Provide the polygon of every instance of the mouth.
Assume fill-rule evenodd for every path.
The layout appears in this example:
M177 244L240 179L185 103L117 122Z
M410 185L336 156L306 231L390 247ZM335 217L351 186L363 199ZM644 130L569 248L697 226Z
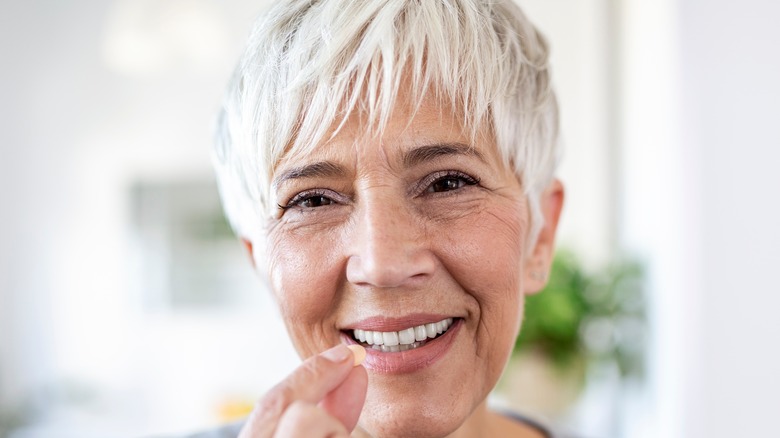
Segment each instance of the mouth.
M399 331L386 331L388 332L359 329L349 330L344 332L356 342L368 349L372 349L386 353L390 353L401 352L416 349L424 346L429 342L443 335L454 325L455 319L451 318L447 318L434 323L427 323L403 329Z

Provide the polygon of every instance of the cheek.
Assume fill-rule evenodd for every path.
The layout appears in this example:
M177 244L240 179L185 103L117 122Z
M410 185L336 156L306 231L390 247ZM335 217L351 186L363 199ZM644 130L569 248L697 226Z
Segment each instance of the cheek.
M269 274L273 293L278 303L281 314L293 342L299 353L305 357L325 349L333 344L332 330L328 330L330 312L335 306L339 276L334 255L333 241L328 245L324 244L330 239L313 239L294 233L269 234Z
M498 206L484 209L468 218L463 218L460 226L451 228L441 253L445 255L443 261L450 273L465 291L476 303L477 315L475 315L476 347L478 356L490 358L490 363L500 372L512 348L521 323L523 308L522 280L523 252L528 222L522 206Z
M517 301L522 287L523 251L527 226L524 211L520 206L497 206L490 208L486 208L467 218L462 218L457 226L451 227L441 252L445 255L445 263L453 276L469 292L473 292L476 299L483 304L498 302Z

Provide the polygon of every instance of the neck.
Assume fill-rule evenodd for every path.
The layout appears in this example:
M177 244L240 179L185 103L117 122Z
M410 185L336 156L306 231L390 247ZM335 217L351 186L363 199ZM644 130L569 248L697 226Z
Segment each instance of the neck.
M544 435L537 430L527 425L512 420L500 414L491 411L487 409L486 401L479 405L457 430L444 438L475 438L487 436L494 437L539 438L544 438ZM358 426L352 434L352 438L372 438L370 434Z
M457 430L443 438L474 438L486 436L495 436L488 433L492 430L490 418L493 414L488 411L486 401L477 406L477 407ZM372 436L358 425L351 435L352 438L372 438Z

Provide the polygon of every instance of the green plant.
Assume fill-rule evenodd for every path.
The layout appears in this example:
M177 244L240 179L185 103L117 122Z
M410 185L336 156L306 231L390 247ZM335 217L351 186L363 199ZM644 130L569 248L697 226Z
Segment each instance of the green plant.
M608 362L617 366L623 378L641 377L643 373L643 349L645 333L645 306L643 290L643 268L636 261L622 259L592 273L587 272L579 261L571 252L559 250L554 260L547 286L543 291L527 298L523 326L515 346L515 353L532 350L545 356L562 371L584 364L589 365Z

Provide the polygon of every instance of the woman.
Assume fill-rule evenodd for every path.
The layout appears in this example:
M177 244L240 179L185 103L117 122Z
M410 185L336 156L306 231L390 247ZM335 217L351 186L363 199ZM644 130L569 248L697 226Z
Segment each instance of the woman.
M262 398L241 431L241 437L320 436L424 437L543 436L543 432L526 422L488 410L485 400L505 367L522 322L524 296L544 287L564 191L553 175L557 157L557 107L550 84L545 41L511 1L489 0L281 0L256 27L229 88L219 122L215 165L227 215L262 275L267 277L295 347L305 362Z

